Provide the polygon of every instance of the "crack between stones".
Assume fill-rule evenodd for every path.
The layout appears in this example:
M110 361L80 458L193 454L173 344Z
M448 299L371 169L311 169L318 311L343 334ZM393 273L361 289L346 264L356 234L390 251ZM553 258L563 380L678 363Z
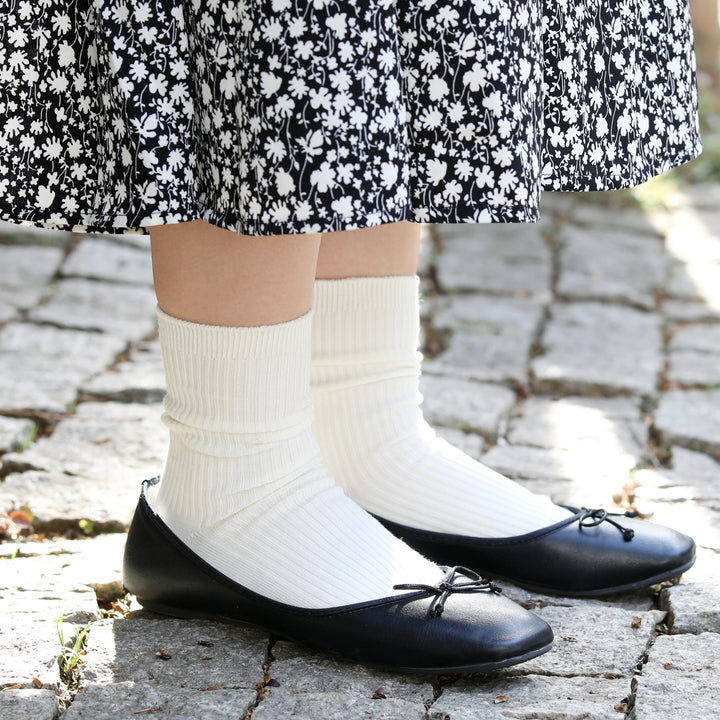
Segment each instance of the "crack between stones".
M265 656L262 666L263 676L256 684L256 699L247 710L242 720L250 720L255 710L271 692L270 688L270 684L273 679L270 671L274 658L272 654L272 649L277 639L271 636L268 639Z

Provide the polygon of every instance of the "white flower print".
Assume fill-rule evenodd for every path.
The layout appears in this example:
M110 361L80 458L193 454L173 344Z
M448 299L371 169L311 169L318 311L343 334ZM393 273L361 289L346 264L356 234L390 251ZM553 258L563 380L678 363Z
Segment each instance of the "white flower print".
M686 0L526 0L411 0L362 3L232 0L43 0L38 7L27 0L0 0L0 11L7 21L0 27L0 216L6 220L98 230L138 232L152 224L202 218L238 232L257 235L340 230L402 220L425 222L516 222L536 220L540 189L595 190L632 185L699 153L692 35Z

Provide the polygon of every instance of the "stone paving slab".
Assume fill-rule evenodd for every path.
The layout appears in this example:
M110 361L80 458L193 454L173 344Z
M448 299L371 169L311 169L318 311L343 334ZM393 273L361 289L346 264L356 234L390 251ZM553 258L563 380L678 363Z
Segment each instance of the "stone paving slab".
M61 275L81 277L132 284L138 284L151 286L153 281L150 254L147 249L118 244L117 242L97 236L85 236L74 249L62 265Z
M687 262L706 262L715 263L720 262L720 211L716 208L712 210L708 210L686 207L679 209L673 213L672 220L666 231L666 247L670 255L679 260Z
M127 682L197 690L219 686L226 689L254 691L256 684L263 679L263 664L266 659L268 644L267 635L251 628L242 628L205 621L159 617L150 613L143 613L145 617L117 620L102 620L93 624L88 635L85 660L81 673L81 682L102 685ZM165 660L158 653L169 656Z
M152 403L161 402L165 394L165 379L159 343L158 340L139 344L131 350L129 359L108 370L99 373L81 385L80 392L91 397L127 402Z
M639 662L655 634L656 625L664 620L666 613L658 610L635 611L613 606L609 603L603 606L591 604L585 606L575 605L570 612L567 607L549 605L532 611L552 626L555 637L555 644L549 652L539 657L505 670L510 675L535 675L571 677L610 674L619 677L632 677L635 665Z
M485 381L527 383L527 360L544 312L543 305L535 301L517 298L503 298L472 295L451 297L436 304L432 319L433 328L442 332L453 328L447 347L438 358L426 364L429 371L448 373L458 376Z
M720 553L699 549L695 566L683 575L681 582L677 585L663 589L661 597L661 607L668 612L668 624L673 634L713 632L720 632Z
M10 451L18 449L22 446L30 442L35 432L35 423L30 420L13 418L0 416L0 453L4 453Z
M630 308L596 303L579 303L555 304L542 339L544 353L532 361L536 390L542 392L625 394L629 393L652 394L655 390L662 363L662 347L659 316Z
M262 701L252 715L254 720L277 720L281 717L296 720L375 720L426 720L425 707L421 704L415 704L393 698L381 699L371 699L349 695L345 692L326 692L295 695L288 695L273 692Z
M28 315L31 320L77 329L94 330L120 337L128 341L145 339L155 328L154 310L156 303L155 295L152 289L146 287L116 284L79 278L60 280L52 297L48 302L33 309Z
M635 208L622 209L618 208L610 208L603 203L594 204L582 201L582 195L580 201L575 204L569 216L569 220L572 225L579 225L587 229L606 229L619 230L634 235L644 235L658 239L662 236L664 223L658 216L659 211L645 212Z
M641 504L645 502L653 504L684 502L688 500L694 500L720 512L720 464L707 455L678 446L671 446L671 468L650 468L637 471L634 476L639 485L634 491L636 500Z
M667 378L669 382L684 385L720 385L720 324L694 324L678 328L671 338L669 344L670 362Z
M467 226L438 226L436 231L441 240L442 251L437 260L437 277L441 288L446 292L479 291L512 296L531 296L543 301L550 298L549 289L551 273L550 251L545 244L539 227L506 225L493 227L485 226L478 230L468 230Z
M6 322L16 317L18 311L30 308L49 293L48 285L58 269L63 258L63 249L55 247L18 246L18 247L2 247L2 263L0 263L0 322Z
M78 386L89 376L112 364L117 355L125 349L125 341L118 337L23 323L11 323L0 329L0 408L6 411L30 409L38 411L63 412L76 400Z
M720 389L709 390L671 390L663 394L655 414L655 425L667 445L676 444L703 451L720 458Z
M492 448L482 456L481 461L499 472L512 478L521 480L523 485L534 492L550 496L555 503L586 506L611 508L615 496L622 493L623 488L631 479L631 472L636 464L635 456L625 453L605 455L600 452L587 455L581 446L575 451L564 448L540 448L531 446L502 444Z
M0 720L54 720L57 716L57 705L54 691L46 689L17 689L15 690L7 690L0 692Z
M564 245L562 256L562 267L557 286L557 293L562 299L579 300L600 300L623 303L649 310L655 308L657 295L663 286L667 271L667 261L662 244L657 237L649 237L625 230L612 232L600 225L601 229L580 229L573 226L565 226L557 239Z
M196 689L143 683L121 682L110 686L86 685L78 694L72 704L63 715L63 720L137 720L145 717L178 720L242 720L256 699L256 691L248 689L221 689L202 691Z
M429 720L503 720L510 718L520 720L613 720L624 717L614 709L629 695L630 685L628 679L609 679L593 677L579 677L565 678L536 675L508 678L501 675L460 680L456 683L444 686L442 694L430 708L428 714Z
M703 633L699 635L659 636L651 650L648 663L644 666L642 675L635 679L635 707L631 716L632 720L687 720L691 718L715 718L720 700L720 633Z
M684 322L716 321L720 319L720 298L712 306L700 301L688 302L669 300L663 303L662 310L664 315L669 319Z
M426 375L422 378L420 388L424 398L422 407L426 418L431 424L480 433L487 438L494 439L516 400L514 393L507 388L489 384L482 384L467 380L440 376Z
M571 449L583 452L590 452L597 447L604 453L630 454L638 458L645 452L647 440L647 427L641 418L638 399L632 398L603 398L569 397L557 399L542 397L531 397L524 402L521 409L511 417L507 438L508 442L550 449L554 448Z
M0 220L0 243L11 245L26 245L60 247L65 247L71 244L75 236L70 232L46 229L27 224L11 223Z
M77 525L81 519L104 525L106 531L126 527L130 520L139 496L141 482L160 473L167 448L167 435L160 421L161 409L159 405L109 403L82 403L74 416L60 422L51 438L43 438L23 452L6 454L3 458L3 469L11 472L0 485L0 508L27 504L35 515L37 527L58 530Z
M714 263L703 261L686 263L676 262L671 267L669 279L665 287L665 294L670 298L682 300L690 300L702 303L709 309L704 312L720 311L720 263Z

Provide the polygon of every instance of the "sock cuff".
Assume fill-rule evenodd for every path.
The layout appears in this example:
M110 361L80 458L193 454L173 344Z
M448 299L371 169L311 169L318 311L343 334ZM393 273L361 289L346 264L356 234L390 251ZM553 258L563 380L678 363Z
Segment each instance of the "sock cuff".
M335 313L371 310L383 310L397 307L407 302L409 297L416 298L419 291L419 279L417 275L411 276L363 277L326 280L315 280L314 287L313 310L317 313Z
M156 308L158 323L158 330L165 347L182 347L183 352L194 356L241 359L261 358L275 358L298 353L299 349L306 345L311 331L313 310L296 319L273 325L242 327L217 326L191 322L170 316L159 307Z
M324 356L356 355L356 360L361 361L357 354L362 354L365 362L372 361L378 354L415 353L419 342L419 279L415 276L394 276L390 277L355 278L316 281L314 289L314 317L312 327L312 353L315 362L321 362Z

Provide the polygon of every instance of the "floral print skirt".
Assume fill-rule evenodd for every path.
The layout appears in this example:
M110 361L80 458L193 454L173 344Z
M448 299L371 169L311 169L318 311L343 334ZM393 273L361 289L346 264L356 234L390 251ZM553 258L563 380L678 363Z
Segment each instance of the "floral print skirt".
M242 234L259 235L345 230L401 220L424 222L528 222L536 219L540 190L602 190L631 186L697 155L700 150L692 32L686 0L209 0L0 0L0 219L76 230L143 231L149 226L201 218Z

